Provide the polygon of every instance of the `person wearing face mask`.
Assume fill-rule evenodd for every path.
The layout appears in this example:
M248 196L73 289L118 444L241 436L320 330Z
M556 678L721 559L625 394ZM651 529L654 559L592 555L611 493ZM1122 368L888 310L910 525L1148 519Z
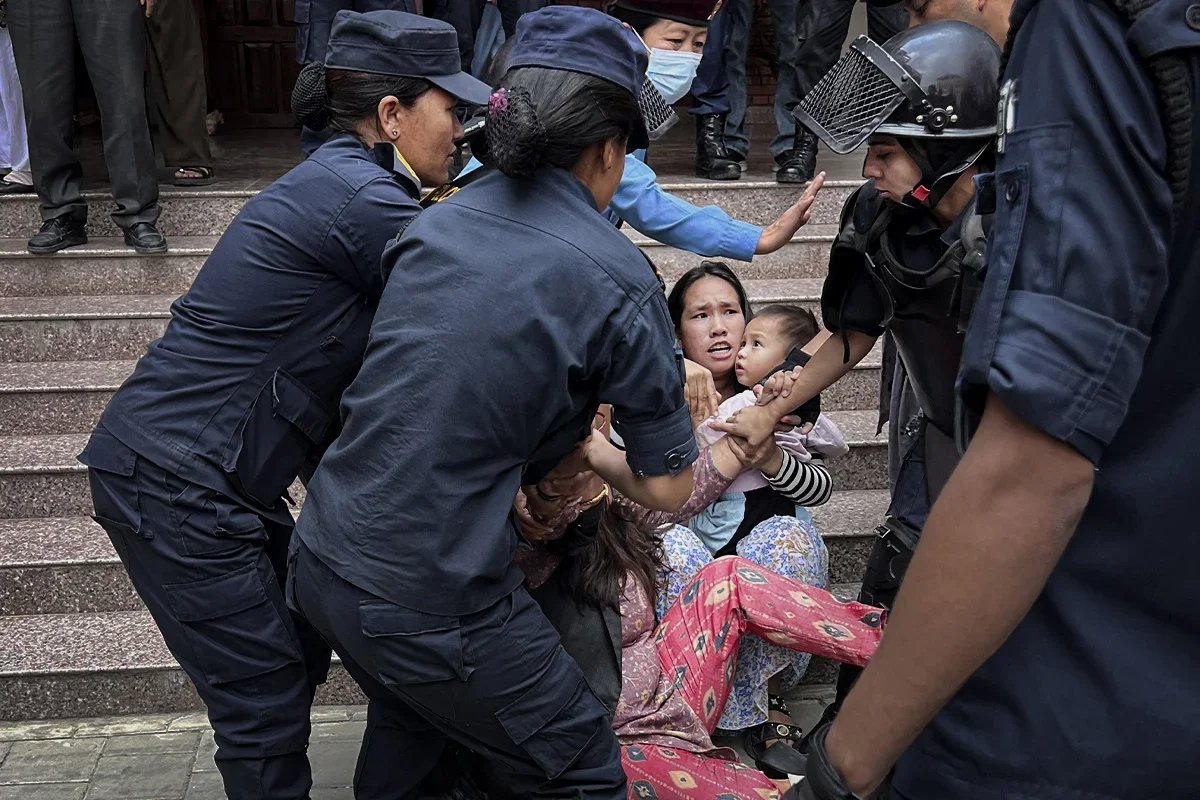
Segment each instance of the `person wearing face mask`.
M248 202L229 226L189 289L172 307L172 320L109 404L79 460L87 466L96 519L106 532L171 651L196 686L216 734L216 761L229 799L308 799L312 780L306 753L310 705L330 663L330 649L302 619L289 613L284 601L285 558L293 527L288 489L298 475L308 476L337 432L340 395L361 366L374 312L384 288L379 266L386 243L419 212L420 185L444 182L461 127L454 113L458 102L486 103L490 90L460 70L456 35L446 23L396 11L338 12L324 62L304 69L292 102L309 128L336 131L315 153ZM395 756L383 748L375 762L360 761L360 774L388 772Z
M735 219L717 206L698 207L662 189L654 170L645 163L647 148L640 148L626 156L624 173L606 213L615 224L627 223L637 231L664 244L702 256L749 261L756 255L773 253L783 247L810 218L814 201L824 182L824 172L816 178L794 205L765 227ZM609 12L639 34L649 53L647 77L656 91L670 104L689 91L704 44L708 19L722 4L713 0L620 0ZM482 125L470 139L474 157L452 183L426 198L427 204L451 195L454 191L486 174L474 172L488 161ZM493 56L484 78L495 86L507 70L513 39L507 40ZM654 116L648 108L646 118Z

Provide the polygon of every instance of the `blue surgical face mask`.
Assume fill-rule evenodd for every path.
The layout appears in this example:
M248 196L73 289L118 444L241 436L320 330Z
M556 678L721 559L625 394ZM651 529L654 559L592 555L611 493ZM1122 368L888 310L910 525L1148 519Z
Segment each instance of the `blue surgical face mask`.
M647 76L662 95L667 102L673 104L687 94L695 78L701 58L699 53L652 48L650 52Z

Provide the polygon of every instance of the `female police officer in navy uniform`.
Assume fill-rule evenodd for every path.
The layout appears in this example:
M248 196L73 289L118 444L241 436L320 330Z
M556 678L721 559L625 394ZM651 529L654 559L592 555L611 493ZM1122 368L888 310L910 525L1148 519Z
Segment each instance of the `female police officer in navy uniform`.
M459 127L453 110L458 100L486 102L488 88L459 71L456 38L450 25L399 12L341 13L333 26L323 82L329 123L341 133L247 204L215 247L190 290L173 305L171 322L110 403L80 460L88 466L95 512L174 655L200 691L215 730L218 764L229 798L306 798L312 781L306 754L311 699L328 666L329 648L286 609L281 588L292 523L285 492L306 464L315 464L337 429L337 400L360 366L370 323L381 292L380 259L386 243L418 210L419 184L444 182Z
M595 10L559 5L526 15L518 25L510 70L489 103L489 147L498 169L418 216L383 258L390 275L374 324L364 366L343 398L344 429L316 471L299 524L289 597L336 650L373 702L388 705L402 750L393 796L408 797L450 739L489 757L508 790L518 797L624 798L624 778L609 717L526 590L513 557L519 539L508 511L521 484L537 482L582 440L585 460L620 491L654 508L679 508L692 491L691 464L697 454L664 297L653 270L637 249L601 215L619 181L627 150L646 145L647 135L636 101L646 70L646 51L620 22ZM627 453L588 435L599 402L611 402Z

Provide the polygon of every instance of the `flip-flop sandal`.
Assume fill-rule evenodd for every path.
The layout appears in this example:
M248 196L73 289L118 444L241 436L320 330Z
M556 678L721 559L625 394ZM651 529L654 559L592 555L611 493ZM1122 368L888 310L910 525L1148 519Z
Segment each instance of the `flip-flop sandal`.
M214 170L210 167L198 166L189 166L187 167L181 167L175 170L173 182L175 186L186 187L197 187L206 186L212 184L215 180ZM180 172L187 173L198 173L199 177L181 177Z

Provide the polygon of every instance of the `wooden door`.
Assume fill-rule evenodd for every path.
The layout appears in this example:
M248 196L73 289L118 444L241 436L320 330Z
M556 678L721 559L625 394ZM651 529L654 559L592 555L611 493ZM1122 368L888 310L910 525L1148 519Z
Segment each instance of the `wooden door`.
M210 109L221 109L228 126L240 128L291 127L296 125L290 111L290 95L299 68L296 62L294 15L294 0L204 0L207 21L207 53Z

